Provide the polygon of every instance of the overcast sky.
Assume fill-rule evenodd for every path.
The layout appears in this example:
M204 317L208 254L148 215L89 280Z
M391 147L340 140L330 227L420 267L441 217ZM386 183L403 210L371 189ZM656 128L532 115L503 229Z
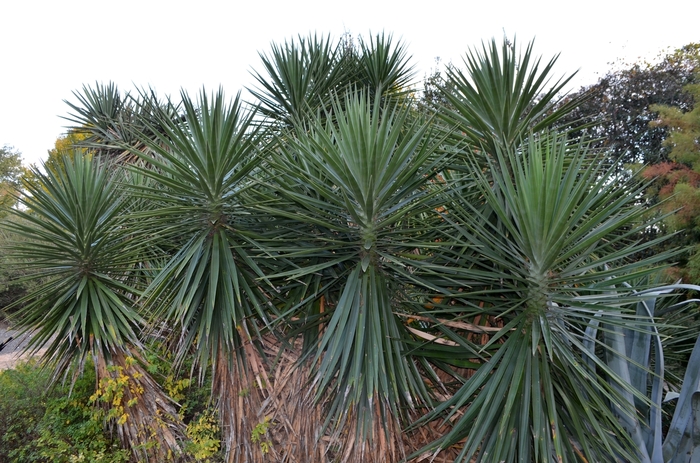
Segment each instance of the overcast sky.
M66 122L60 118L68 109L63 100L72 98L72 92L87 84L114 82L123 90L151 86L160 94L177 94L181 87L192 93L204 87L211 91L221 85L231 97L253 83L249 70L259 67L258 51L268 51L270 43L313 32L339 37L346 31L356 36L385 31L406 42L421 79L434 66L435 56L458 65L464 52L488 39L516 36L521 45L535 38L535 53L546 58L561 53L555 72L559 76L580 70L574 86L593 84L619 59L632 63L640 58L648 59L691 42L700 42L700 0L667 0L663 2L616 0L591 0L584 2L502 0L498 1L409 1L357 0L340 2L307 0L228 1L128 0L111 1L93 0L0 0L0 145L12 145L23 154L26 163L43 160L57 137L63 133Z

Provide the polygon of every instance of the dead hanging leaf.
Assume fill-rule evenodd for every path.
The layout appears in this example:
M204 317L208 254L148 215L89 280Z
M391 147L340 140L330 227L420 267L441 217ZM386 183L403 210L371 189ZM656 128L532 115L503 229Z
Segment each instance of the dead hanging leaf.
M406 327L410 332L423 339L443 345L459 347L459 344L453 341L438 337L430 334L411 327Z
M500 331L501 327L484 326L460 321L441 319L436 319L428 317L409 314L395 313L395 315L405 318L424 321L433 323L436 321L442 325L452 328L479 333L495 333Z

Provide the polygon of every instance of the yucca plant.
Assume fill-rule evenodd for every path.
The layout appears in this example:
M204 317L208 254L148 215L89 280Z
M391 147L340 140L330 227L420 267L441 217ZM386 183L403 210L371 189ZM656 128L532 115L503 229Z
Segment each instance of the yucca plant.
M622 179L582 140L570 140L549 128L577 102L559 103L566 78L548 88L554 58L542 67L529 46L517 57L515 43L491 44L466 56L466 71L451 68L438 130L403 93L412 75L404 47L382 34L358 46L312 37L288 42L261 56L267 75L257 74L260 113L219 93L160 103L153 93L122 97L112 85L83 90L71 119L89 134L94 157L74 154L30 186L7 229L25 236L12 250L25 263L38 287L25 300L21 326L35 332L30 349L48 348L45 359L60 372L92 355L103 384L96 398L127 375L125 420L115 415L117 429L138 457L161 461L179 453L183 430L174 410L138 361L143 324L173 350L176 368L192 355L202 377L210 368L228 461L395 461L423 458L451 447L453 461L639 461L679 463L694 449L700 347L694 350L666 442L661 446L660 400L663 372L662 338L654 309L660 296L679 286L657 288L645 281L671 254L647 255L661 241L639 242L635 237L652 223L637 202L643 188L634 178ZM421 415L410 430L442 421L446 434L411 455L404 428ZM101 155L127 154L132 166L104 165ZM275 123L257 124L259 113Z
M278 122L285 129L304 124L310 118L331 116L334 98L340 96L340 103L344 93L359 90L365 91L375 100L374 96L385 97L395 97L406 92L413 76L413 67L404 45L394 41L391 35L379 34L367 40L360 38L357 47L350 37L333 44L330 37L309 36L287 41L283 45L273 44L270 54L260 54L265 74L254 70L253 75L258 83L258 88L248 89L260 104L260 112L270 120Z
M122 93L114 83L102 84L96 83L93 87L83 86L82 91L73 92L76 102L65 101L72 111L65 119L74 124L70 129L72 133L83 135L76 144L76 147L85 148L104 157L108 156L122 162L133 163L135 159L129 159L125 146L132 146L136 148L143 148L142 138L153 138L155 134L163 132L162 124L178 117L178 107L160 100L154 90L141 90L134 95L130 93Z
M482 353L487 360L457 392L418 423L422 423L443 415L452 422L452 429L432 446L440 450L462 441L458 461L500 462L505 461L637 461L636 441L620 418L637 415L634 404L625 399L634 392L627 379L585 348L587 328L601 313L609 333L634 326L635 312L628 307L642 298L635 292L646 288L627 288L621 285L650 273L669 256L661 253L641 260L635 257L657 243L635 241L636 234L651 224L644 220L645 212L635 201L644 186L632 181L619 180L600 158L589 152L585 142L571 143L555 133L532 134L518 149L496 150L489 162L488 171L482 171L480 154L470 157L482 203L453 201L447 207L445 219L455 226L453 234L461 237L465 246L459 254L445 254L446 259L460 267L450 270L455 283L464 278L464 292L449 294L441 306L430 311L428 315L465 319L478 315L497 317L504 327L492 335ZM611 353L622 352L616 343L596 343L596 348Z
M41 362L54 368L55 379L75 368L81 368L88 356L93 356L100 390L96 397L105 397L105 387L113 391L108 407L122 443L131 448L136 457L156 461L182 457L181 443L184 436L184 427L173 404L138 361L142 350L138 335L144 321L134 305L143 288L140 266L147 258L145 245L148 240L132 222L131 210L137 206L124 191L120 173L94 157L75 152L65 154L61 164L44 172L34 168L35 182L26 184L26 193L19 198L21 205L4 225L9 230L22 236L11 248L11 254L27 268L27 279L36 282L30 293L19 302L24 306L16 321L26 334L31 334L28 349L35 353L45 348Z
M286 136L269 156L271 177L265 186L269 196L257 206L266 213L278 218L279 239L269 244L281 256L287 257L294 266L285 272L269 276L287 291L284 295L297 298L289 307L296 310L300 328L312 341L307 343L312 361L312 380L307 393L327 406L327 425L340 444L336 457L343 461L396 461L401 458L400 428L409 414L428 403L430 397L416 364L407 355L407 341L412 337L397 313L406 310L402 305L413 267L422 265L421 255L435 246L437 195L443 185L435 180L446 158L435 153L439 140L432 137L429 122L414 119L410 108L391 104L385 109L376 104L363 92L348 94L333 105L334 120L322 119L309 122L309 131Z
M475 148L493 154L496 149L507 150L513 149L532 132L537 132L549 128L578 105L585 96L567 100L563 91L575 74L552 81L552 72L558 56L543 64L542 59L533 54L533 42L528 43L524 51L518 49L516 42L504 39L500 47L495 40L483 45L481 50L473 49L464 56L465 70L455 66L448 66L446 82L441 88L444 98L449 102L438 111L439 116L453 132L454 143L459 144L460 139Z
M315 114L317 110L327 108L328 97L333 92L348 85L352 71L351 63L346 57L343 43L332 44L330 36L322 37L310 36L288 41L281 45L273 44L270 54L259 53L266 75L256 71L252 73L260 87L249 90L259 102L262 114L288 128L303 121L308 117Z
M354 81L346 85L351 88L356 87L368 93L370 97L377 100L388 97L394 98L409 92L409 87L414 76L414 66L410 64L411 57L407 53L405 45L400 41L395 43L392 34L381 33L367 39L359 38L359 50L354 57L355 69Z
M202 374L210 367L212 372L213 398L217 401L228 461L261 461L265 449L251 441L252 432L265 417L257 415L271 383L262 344L262 330L269 330L276 308L268 302L272 289L266 282L266 274L271 272L261 267L255 258L259 251L255 237L263 227L261 219L253 213L247 195L259 165L259 150L264 141L263 132L251 124L256 112L246 109L238 96L230 103L221 90L210 97L203 91L195 101L183 92L180 117L161 119L162 133L150 129L142 138L143 150L123 146L142 160L144 166L131 168L149 180L145 187L137 188L136 194L150 205L148 226L165 251L164 262L146 291L143 300L155 332L164 335L172 347L177 365L192 354Z

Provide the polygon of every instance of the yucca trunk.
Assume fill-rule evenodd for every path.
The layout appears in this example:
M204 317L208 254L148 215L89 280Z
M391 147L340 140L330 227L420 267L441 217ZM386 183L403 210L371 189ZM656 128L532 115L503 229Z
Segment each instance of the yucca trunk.
M282 348L278 342L267 342L266 353L272 358L278 357L278 360L270 377L269 398L263 405L262 414L273 417L273 425L268 430L274 452L267 461L283 461L293 463L321 462L330 461L327 457L331 444L330 440L322 435L322 427L326 417L322 404L315 403L313 391L309 389L309 378L311 374L311 361L300 362L302 351L300 342Z
M439 436L439 425L433 429L423 428L411 433L404 433L388 407L375 401L373 428L365 433L367 437L363 438L355 432L360 425L357 414L347 414L341 430L327 425L327 407L333 395L316 400L316 391L309 379L313 373L313 362L301 360L303 353L300 340L283 348L275 336L267 335L261 341L260 350L251 343L242 349L245 360L244 364L222 348L215 372L213 395L218 403L227 462L255 462L324 463L332 462L361 463L399 462L411 451L424 446ZM268 360L277 359L275 366L268 371L261 356L261 349ZM441 454L435 461L450 461L445 455Z
M212 395L217 400L222 430L222 439L226 454L226 461L230 463L247 462L262 462L269 450L264 440L256 439L256 443L252 442L255 429L257 438L267 424L266 416L260 416L261 406L268 394L266 390L268 382L265 370L261 370L262 362L259 353L249 342L242 348L242 352L231 352L224 348L219 348L213 376L213 386Z
M274 335L268 334L259 341L257 347L251 339L237 351L219 349L214 374L212 395L217 401L227 462L233 463L248 462L252 463L278 461L305 463L323 462L328 461L328 440L322 437L322 429L325 418L322 405L314 403L314 394L309 391L310 365L298 365L301 350L299 346L283 349ZM268 374L269 364L265 358L278 360L277 366Z
M98 387L94 399L105 409L108 426L115 430L122 445L130 449L137 460L153 462L174 461L191 461L183 451L182 444L185 440L185 426L178 414L175 403L165 394L133 354L125 350L119 350L112 353L111 357L107 359L100 355L93 355L97 375Z

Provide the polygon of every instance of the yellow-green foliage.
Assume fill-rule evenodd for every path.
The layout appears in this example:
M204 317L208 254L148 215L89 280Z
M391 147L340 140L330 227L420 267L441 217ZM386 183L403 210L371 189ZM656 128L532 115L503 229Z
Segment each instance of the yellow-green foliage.
M172 363L172 352L165 350L162 345L153 344L146 355L147 359L147 368L152 377L158 380L166 394L180 405L179 416L187 424L186 433L185 451L197 461L208 462L220 462L222 457L221 442L221 431L215 408L211 407L209 393L211 386L208 377L201 385L183 372L191 371L191 359L187 359L182 367L174 370Z
M6 213L3 209L11 207L15 204L14 190L19 184L19 180L25 169L22 166L22 158L20 153L9 146L2 146L0 149L0 216L4 216Z
M664 126L670 130L670 134L663 144L672 149L669 153L669 158L677 162L688 165L696 172L700 172L700 145L698 141L700 137L700 84L689 84L684 87L684 91L693 97L694 105L692 110L684 112L679 108L666 105L651 105L650 110L660 113L658 119L652 122L651 126ZM700 82L700 73L696 77Z
M76 145L85 139L87 135L82 133L72 132L65 135L58 137L55 142L54 147L48 151L48 157L44 163L44 169L57 173L61 169L63 155L69 156L72 160L76 153L85 154L86 150L82 148L78 148ZM25 169L22 176L22 182L31 184L38 182L37 178L31 169Z
M215 411L211 409L207 409L187 425L186 434L189 440L187 447L187 451L198 461L208 462L214 456L219 452L221 443L220 438L220 429L216 416Z
M90 402L95 404L99 401L110 405L109 406L106 418L116 420L118 424L124 424L128 418L127 408L136 405L137 398L133 397L125 403L123 402L124 395L128 388L132 395L137 397L143 394L143 389L135 380L140 377L140 373L135 372L131 375L125 373L124 367L118 366L110 366L108 369L112 376L100 379L99 387L90 398ZM126 358L127 367L136 361L131 357Z
M182 418L187 410L187 403L185 402L187 390L189 389L192 384L191 378L178 378L171 374L166 376L163 383L163 388L167 395L175 401L181 404L180 415Z
M265 417L263 421L257 424L252 431L251 436L251 441L254 443L259 444L262 452L264 455L270 451L272 444L270 441L266 439L266 436L271 424L269 417Z

